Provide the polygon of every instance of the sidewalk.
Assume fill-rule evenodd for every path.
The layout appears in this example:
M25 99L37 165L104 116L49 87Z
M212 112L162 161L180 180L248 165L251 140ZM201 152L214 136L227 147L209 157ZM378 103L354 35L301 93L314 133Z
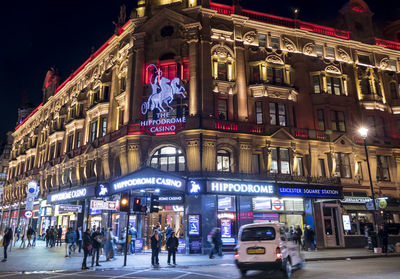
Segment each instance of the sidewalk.
M44 242L38 241L36 247L23 249L17 248L13 248L8 257L8 261L5 263L0 262L0 272L9 271L43 271L66 270L79 270L81 266L83 256L83 252L74 254L69 258L65 258L65 249L64 245L60 247L46 248ZM317 261L334 260L355 259L379 257L387 256L383 254L375 254L365 249L325 249L313 252L303 252L306 261ZM221 265L234 265L233 253L225 253L222 258L209 259L207 255L177 255L177 262L179 267L194 266ZM145 269L151 267L150 263L151 257L150 253L140 253L127 256L127 268L134 269ZM113 269L122 268L124 257L120 255L114 260L110 261L106 261L104 256L99 257L101 266L96 269ZM167 262L167 252L162 252L159 257L161 268L168 268ZM88 257L87 263L90 268L91 262L91 257ZM388 254L388 256L400 256L400 253L396 254ZM2 247L0 251L2 253Z

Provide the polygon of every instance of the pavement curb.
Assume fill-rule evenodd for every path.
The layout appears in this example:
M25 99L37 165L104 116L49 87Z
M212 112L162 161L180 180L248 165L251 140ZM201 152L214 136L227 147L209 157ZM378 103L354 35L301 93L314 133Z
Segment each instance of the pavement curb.
M380 254L370 254L372 255L358 256L339 257L328 257L322 258L324 257L317 258L313 258L305 259L306 262L319 261L333 261L338 260L357 259L362 259L375 258L394 257L400 257L400 254L388 254L384 255Z

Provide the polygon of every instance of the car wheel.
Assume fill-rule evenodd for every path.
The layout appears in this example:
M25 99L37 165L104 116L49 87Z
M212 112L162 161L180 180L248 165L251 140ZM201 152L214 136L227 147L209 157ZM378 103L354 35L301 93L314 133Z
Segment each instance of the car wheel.
M290 259L285 259L283 263L283 277L289 279L291 277L292 273L292 267Z
M245 276L247 272L248 271L244 269L240 269L240 272L242 276Z

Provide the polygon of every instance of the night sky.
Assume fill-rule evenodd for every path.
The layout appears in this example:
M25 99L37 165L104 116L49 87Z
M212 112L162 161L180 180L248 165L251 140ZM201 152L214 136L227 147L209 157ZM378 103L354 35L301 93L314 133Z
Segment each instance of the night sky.
M17 119L17 109L20 105L24 94L35 106L41 103L42 97L41 90L46 72L51 66L55 66L61 74L61 82L65 79L89 57L93 48L97 49L113 34L114 26L112 22L117 20L120 5L125 4L127 8L127 17L136 4L137 0L114 0L104 1L84 0L78 1L74 0L32 1L23 0L17 1L5 0L0 9L1 42L0 49L0 91L2 98L0 105L0 118L2 119L0 129L0 137L10 130L14 130ZM328 1L314 0L293 1L287 0L272 1L262 0L243 0L241 5L245 8L287 17L292 17L292 9L295 7L300 9L299 19L320 24L332 25L339 9L345 4L348 0L336 0ZM365 0L375 14L374 18L378 25L383 25L385 21L389 19L400 18L400 1L378 0ZM216 0L215 2L230 4L230 0Z

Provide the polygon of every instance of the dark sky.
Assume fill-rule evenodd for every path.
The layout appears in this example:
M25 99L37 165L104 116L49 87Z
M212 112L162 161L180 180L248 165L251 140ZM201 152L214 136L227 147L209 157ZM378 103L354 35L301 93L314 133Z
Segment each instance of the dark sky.
M67 1L57 0L50 1L42 0L38 1L26 0L3 0L0 9L0 28L1 32L0 49L0 93L2 97L0 104L0 137L10 130L14 130L17 117L17 109L20 105L24 91L35 106L41 103L42 95L41 90L45 75L50 66L54 66L59 69L62 81L66 78L90 56L92 46L96 49L102 45L113 33L114 27L111 21L116 21L119 13L119 6L124 3L127 7L128 17L131 10L135 7L137 0L111 0L107 1L91 0L71 0ZM333 21L339 10L347 0L333 0L329 1L313 0L294 1L286 0L273 1L261 0L243 0L241 5L245 8L287 17L292 17L292 8L296 7L300 9L299 19L316 23L328 23ZM381 23L394 16L400 17L400 1L380 0L366 0L375 15L377 21ZM216 2L230 4L231 0L217 0Z

